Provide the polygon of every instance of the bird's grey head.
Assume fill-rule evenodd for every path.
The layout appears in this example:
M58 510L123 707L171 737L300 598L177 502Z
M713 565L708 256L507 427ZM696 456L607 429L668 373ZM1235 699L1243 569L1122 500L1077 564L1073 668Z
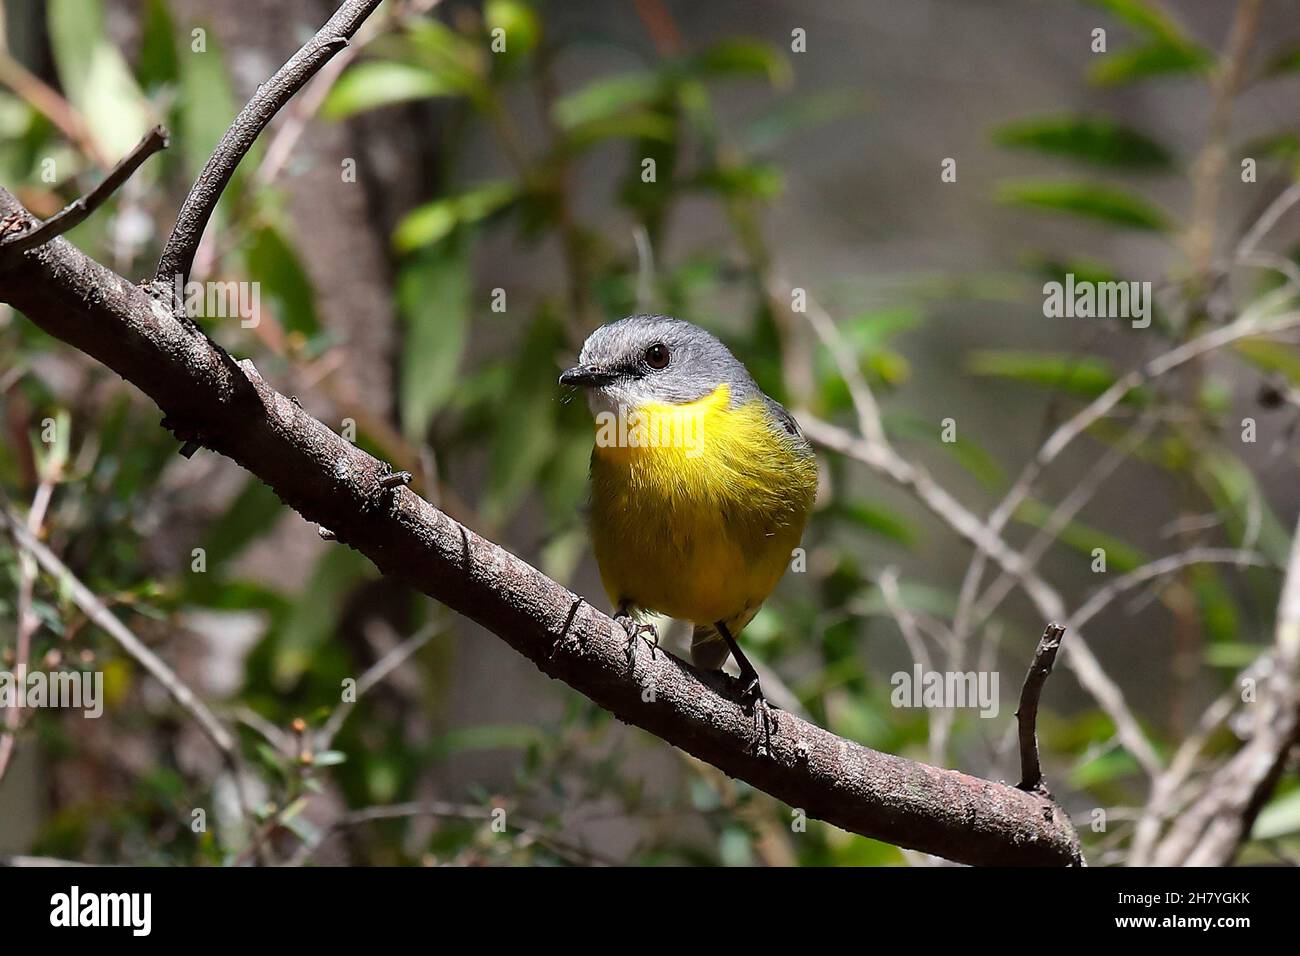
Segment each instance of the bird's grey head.
M638 408L649 402L680 404L695 401L713 392L721 383L729 386L732 404L744 402L758 392L747 370L716 337L691 323L663 315L640 314L611 323L594 331L582 347L578 365L560 375L560 384L586 388L593 413Z

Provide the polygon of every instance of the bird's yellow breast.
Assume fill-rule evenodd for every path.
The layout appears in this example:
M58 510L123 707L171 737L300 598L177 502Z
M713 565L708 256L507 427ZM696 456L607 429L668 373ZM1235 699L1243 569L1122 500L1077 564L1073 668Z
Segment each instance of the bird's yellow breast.
M611 600L706 625L725 620L738 631L780 580L801 535L816 489L816 464L811 452L783 428L760 398L732 407L730 392L725 384L698 401L683 405L646 405L627 416L644 426L638 435L635 425L624 435L601 434L599 422L592 462L592 538L602 580Z

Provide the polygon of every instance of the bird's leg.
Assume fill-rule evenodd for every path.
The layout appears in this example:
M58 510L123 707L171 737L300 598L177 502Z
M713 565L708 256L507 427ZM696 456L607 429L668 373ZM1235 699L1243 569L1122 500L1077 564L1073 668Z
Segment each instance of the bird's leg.
M659 645L659 638L655 626L649 623L635 621L630 612L630 602L622 601L618 606L613 617L614 622L620 626L628 636L627 651L627 658L630 665L634 665L635 661L636 644L639 638L648 634L647 642L650 646L652 651L652 660Z
M762 740L758 752L770 751L770 732L776 722L773 709L764 696L757 671L745 655L725 624L719 620L714 626L724 639L739 668L742 698L750 703L754 712L756 734Z

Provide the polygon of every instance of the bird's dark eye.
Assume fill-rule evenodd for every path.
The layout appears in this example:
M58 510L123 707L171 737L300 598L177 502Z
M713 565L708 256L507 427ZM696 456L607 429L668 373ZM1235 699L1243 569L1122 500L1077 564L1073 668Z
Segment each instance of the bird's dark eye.
M663 343L656 343L647 349L645 355L645 362L653 369L663 369L668 365L670 357L669 349Z

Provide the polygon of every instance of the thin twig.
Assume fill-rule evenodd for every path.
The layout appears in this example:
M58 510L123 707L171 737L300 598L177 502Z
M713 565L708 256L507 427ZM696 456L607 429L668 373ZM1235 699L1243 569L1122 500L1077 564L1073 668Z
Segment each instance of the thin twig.
M178 215L176 223L164 247L155 276L157 283L184 285L188 280L195 256L205 228L219 200L240 162L272 118L336 53L347 46L350 39L382 0L346 0L324 26L280 68L274 76L260 87L223 136L190 191Z
M1019 706L1016 715L1018 723L1021 766L1022 773L1019 788L1026 791L1046 792L1042 776L1036 732L1037 713L1042 690L1047 678L1051 672L1066 629L1063 625L1049 624L1040 639L1022 688Z
M44 570L66 586L73 600L88 618L112 637L127 653L138 661L169 693L175 702L193 717L215 746L224 753L233 753L235 740L210 710L178 676L104 606L103 602L87 588L55 554L33 536L19 517L3 506L0 510L0 522L18 542L21 548L30 553Z
M75 200L59 212L31 230L15 234L0 242L0 252L7 256L16 255L37 247L67 232L81 223L110 197L148 158L168 145L167 132L162 126L156 126L148 132L130 152L118 162L103 180L84 196Z
M428 624L392 648L363 673L356 683L354 700L341 703L335 707L317 735L316 750L328 750L336 736L361 697L427 644L439 632L435 624Z
M1151 561L1115 579L1092 595L1067 621L1067 626L1073 629L1080 628L1121 595L1149 581L1197 564L1232 564L1239 567L1245 566L1266 567L1272 563L1264 556L1248 550L1233 548L1192 548L1185 551Z

